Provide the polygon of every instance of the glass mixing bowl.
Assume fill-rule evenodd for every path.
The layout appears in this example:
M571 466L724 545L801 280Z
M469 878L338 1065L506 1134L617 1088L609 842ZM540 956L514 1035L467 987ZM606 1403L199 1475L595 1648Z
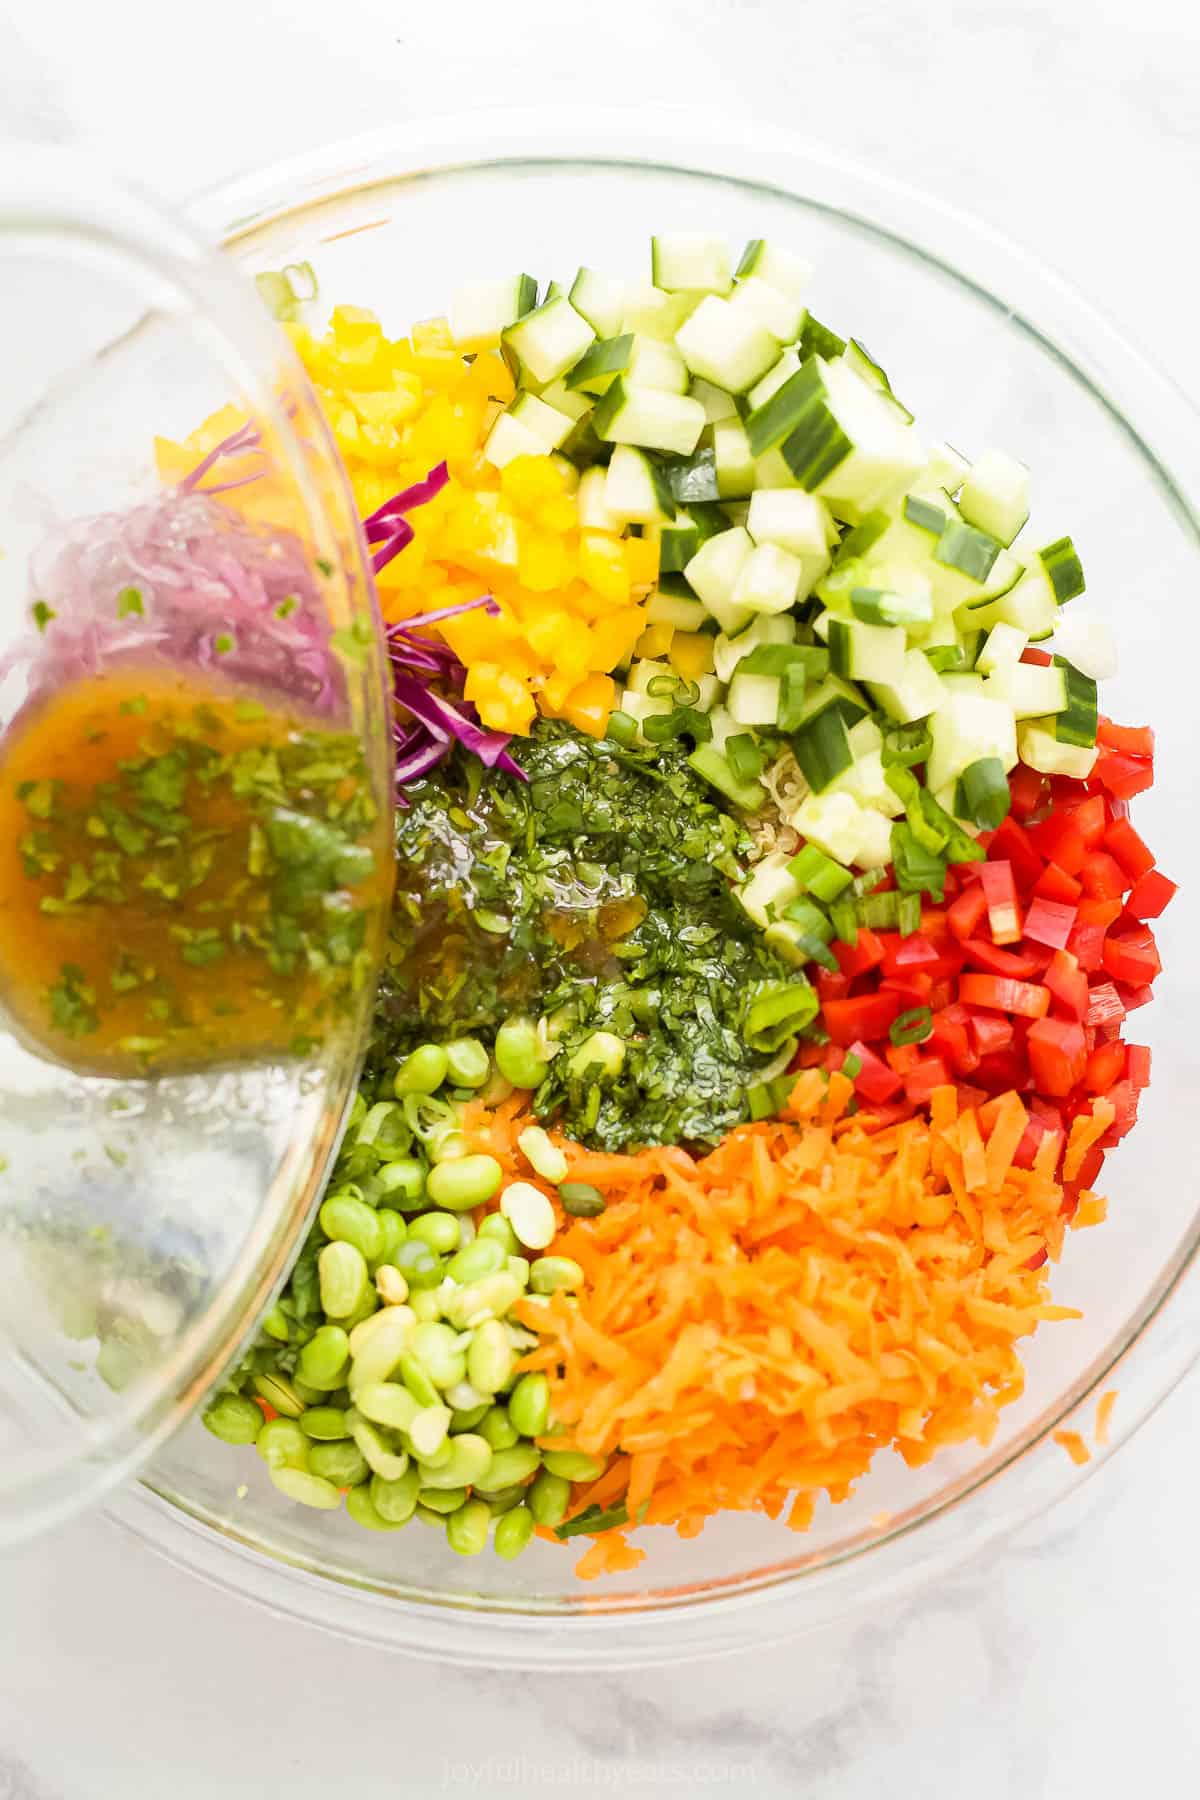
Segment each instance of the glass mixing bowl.
M1112 1209L1104 1228L1072 1235L1054 1278L1055 1297L1083 1309L1082 1322L1045 1327L1026 1347L1027 1394L1005 1410L994 1443L945 1452L920 1471L882 1455L849 1502L819 1507L813 1529L798 1537L764 1519L725 1515L688 1543L661 1529L639 1534L650 1554L636 1571L585 1584L572 1576L573 1553L537 1543L517 1563L457 1558L420 1526L380 1536L285 1503L249 1453L233 1454L193 1422L112 1509L119 1522L177 1562L277 1610L380 1645L470 1663L618 1665L733 1649L796 1632L923 1578L1054 1499L1082 1476L1050 1434L1068 1424L1092 1438L1098 1395L1118 1388L1110 1450L1096 1450L1093 1470L1179 1379L1200 1343L1200 1284L1189 1271L1198 1240L1196 1173L1181 1129L1200 1086L1194 1018L1200 962L1184 953L1198 877L1189 772L1200 744L1190 665L1200 659L1197 420L1184 401L1075 293L1014 248L925 198L780 137L717 143L709 125L563 113L426 124L347 145L225 190L199 209L235 259L252 271L310 259L320 280L320 307L344 300L376 309L391 332L444 310L457 283L474 276L523 270L567 280L580 262L619 272L643 269L652 230L696 228L777 239L815 261L814 312L863 337L922 421L969 452L1001 445L1034 467L1037 532L1071 532L1081 549L1094 604L1112 617L1122 651L1121 675L1105 691L1113 717L1158 728L1159 784L1137 803L1137 821L1185 891L1163 921L1163 998L1133 1023L1154 1049L1155 1075L1138 1129L1105 1168Z

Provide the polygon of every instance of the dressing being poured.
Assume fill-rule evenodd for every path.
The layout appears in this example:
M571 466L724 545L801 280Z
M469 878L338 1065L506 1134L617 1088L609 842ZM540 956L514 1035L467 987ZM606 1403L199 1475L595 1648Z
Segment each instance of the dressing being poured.
M0 741L0 1004L30 1048L79 1069L129 1077L261 1056L305 1055L352 1010L374 970L375 942L391 880L389 821L376 807L358 737L217 685L193 671L127 667L77 679L26 707Z

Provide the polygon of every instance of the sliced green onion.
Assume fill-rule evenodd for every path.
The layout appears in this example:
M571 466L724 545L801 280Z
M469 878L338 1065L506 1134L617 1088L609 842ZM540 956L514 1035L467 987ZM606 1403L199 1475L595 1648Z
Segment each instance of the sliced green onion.
M858 903L858 919L865 928L873 930L888 930L896 928L900 896L894 889L881 894L872 894L862 897Z
M932 748L931 736L925 724L910 724L894 727L885 733L881 754L881 758L884 768L898 767L908 769L927 760Z
M789 864L788 872L807 892L811 893L819 900L827 903L836 900L853 881L851 873L819 849L816 845L807 844Z
M795 733L792 742L796 759L811 790L815 793L821 792L839 775L852 766L854 760L845 720L837 708L830 706L820 713L806 726Z
M934 560L961 573L980 583L985 581L1003 547L996 539L972 526L953 520L946 526L933 550Z
M749 733L739 733L727 739L725 746L725 756L736 780L741 783L756 780L766 763L767 753Z
M931 502L914 495L907 495L903 507L903 514L907 521L932 534L939 537L945 528L946 516L944 511Z
M637 735L637 720L619 709L610 714L605 735L611 740L623 746L629 746L635 742Z
M919 931L921 920L920 895L915 893L902 893L900 897L897 912L897 929L902 937L912 936Z
M830 909L830 915L836 939L853 949L857 945L858 929L858 920L854 901L848 899L834 902Z
M803 976L799 975L789 982L759 983L752 990L742 1029L742 1037L750 1049L768 1054L779 1049L787 1037L802 1031L818 1014L818 999L815 991Z
M849 1051L844 1058L840 1072L852 1081L862 1072L862 1059L855 1051Z
M893 1023L888 1033L892 1044L897 1047L922 1042L932 1034L933 1022L931 1009L926 1005L902 1013Z
M979 759L968 766L962 774L961 781L964 815L982 827L992 830L999 826L1010 810L1011 798L1008 780L1001 759L993 757Z
M914 894L926 892L939 903L944 896L946 863L943 857L926 849L906 822L897 822L892 829L892 851L897 884L901 891Z
M962 645L943 645L927 648L923 652L936 673L964 671L968 665L968 657Z

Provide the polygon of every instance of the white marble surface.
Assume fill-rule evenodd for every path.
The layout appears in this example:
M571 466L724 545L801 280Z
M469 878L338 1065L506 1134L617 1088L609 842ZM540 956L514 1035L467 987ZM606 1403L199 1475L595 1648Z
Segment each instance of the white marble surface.
M316 1799L351 1786L360 1795L593 1791L648 1796L729 1792L863 1800L885 1792L939 1800L969 1788L981 1800L1193 1792L1200 1773L1199 1655L1194 1639L1200 1556L1192 1480L1200 1471L1200 1382L1193 1378L1105 1472L1009 1545L890 1614L763 1655L624 1678L469 1674L391 1659L277 1622L166 1568L99 1521L78 1524L0 1566L0 1800ZM142 0L45 0L0 14L0 130L77 139L173 199L265 159L389 120L570 95L612 71L639 107L680 100L791 126L939 192L1025 239L1160 351L1184 385L1200 388L1193 211L1200 156L1200 28L1189 0L842 0L835 6L764 0L614 0L603 8L546 0L501 10L481 0L253 0L212 0L190 9Z

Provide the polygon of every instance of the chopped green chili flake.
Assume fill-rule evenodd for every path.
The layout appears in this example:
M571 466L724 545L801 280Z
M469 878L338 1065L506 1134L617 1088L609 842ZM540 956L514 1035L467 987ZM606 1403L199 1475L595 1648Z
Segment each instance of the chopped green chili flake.
M143 595L137 587L128 586L121 590L117 597L117 616L121 618L132 615L144 615Z
M44 632L48 623L57 616L56 612L45 600L39 599L32 604L31 611L33 620L39 632Z

